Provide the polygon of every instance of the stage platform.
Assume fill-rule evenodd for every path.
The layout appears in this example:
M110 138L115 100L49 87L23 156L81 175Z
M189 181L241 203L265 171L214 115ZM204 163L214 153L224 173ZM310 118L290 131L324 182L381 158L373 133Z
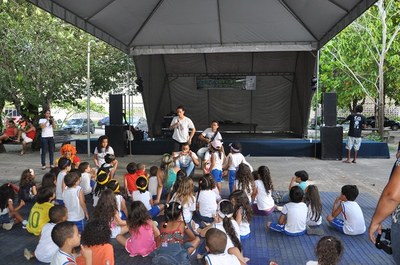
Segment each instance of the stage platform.
M290 134L254 134L227 133L222 135L224 140L224 147L226 152L229 152L229 143L240 142L242 146L242 153L246 156L254 156L259 157L263 156L310 157L320 157L321 144L319 140L312 140L297 138ZM131 141L131 154L135 155L161 155L165 153L170 153L173 148L173 140L164 138L155 138L154 141ZM369 140L363 139L361 147L358 154L359 158L390 158L388 144L383 142L376 142ZM78 153L87 153L87 140L76 140L76 145ZM116 152L116 156L122 156L130 153L129 148L129 142L126 143L126 152L119 154ZM91 150L92 154L97 143L97 139L91 139ZM347 151L345 148L347 139L343 140L343 157L346 157ZM191 147L192 150L197 151L197 147L193 144ZM119 148L114 148L115 150Z

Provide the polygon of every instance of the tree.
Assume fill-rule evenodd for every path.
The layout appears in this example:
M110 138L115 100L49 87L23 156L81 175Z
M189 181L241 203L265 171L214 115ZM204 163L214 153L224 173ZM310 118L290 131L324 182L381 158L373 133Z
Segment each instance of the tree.
M378 121L380 134L383 135L383 123L385 96L394 99L397 104L400 102L400 78L396 72L391 69L397 69L399 62L400 42L396 39L400 29L400 2L393 0L379 0L374 6L333 39L322 49L321 56L321 70L320 79L323 89L330 91L334 90L338 93L339 103L339 107L347 107L350 111L354 110L355 105L362 103L368 98L374 101L378 100Z
M25 1L20 0L8 1L3 0L0 5L0 59L0 108L3 102L8 101L13 102L17 110L29 116L37 116L39 108L48 108L53 102L58 105L67 104L78 105L78 100L86 96L86 62L88 41L95 40L92 36L56 18ZM121 83L126 83L128 75L134 76L134 70L133 61L120 51L102 42L92 46L91 63L91 72L92 82L91 93L95 96L101 95L113 89L117 89Z

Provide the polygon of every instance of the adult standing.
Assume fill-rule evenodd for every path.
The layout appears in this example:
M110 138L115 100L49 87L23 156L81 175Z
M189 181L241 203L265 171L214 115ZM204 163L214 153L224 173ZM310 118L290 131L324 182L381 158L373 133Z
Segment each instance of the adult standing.
M377 231L380 235L382 232L382 223L390 214L392 215L391 236L391 244L393 252L393 258L396 264L400 265L400 162L398 158L395 163L395 166L389 179L389 181L383 191L379 200L374 214L371 221L369 228L369 234L370 240L374 243L376 243L375 235L373 234Z
M50 167L53 168L54 166L54 149L55 151L54 134L53 129L57 128L56 127L56 124L53 117L52 118L51 113L49 109L47 109L43 111L44 118L39 119L39 125L41 129L41 159L42 169L45 170L46 168L46 156L47 150L49 153Z
M211 127L206 129L199 135L199 139L203 142L204 142L206 146L199 149L197 152L198 157L203 160L204 158L205 153L208 151L211 146L211 142L215 141L219 141L222 142L222 137L218 129L219 125L218 121L214 120L211 123Z
M191 119L185 116L185 110L183 106L182 105L177 107L176 112L176 114L179 116L175 116L172 120L170 125L170 129L174 129L173 135L172 137L174 141L174 152L179 152L182 144L185 143L191 144L193 136L195 135L196 130L194 125ZM190 136L189 133L189 129L191 129Z
M361 145L361 132L364 127L365 129L365 125L366 121L365 117L361 114L363 110L363 106L358 104L355 108L355 113L353 113L346 118L342 123L346 121L350 121L350 123L348 135L348 139L346 147L347 151L348 149L347 156L347 160L343 161L345 163L356 163L358 151ZM351 150L354 146L354 158L351 162Z

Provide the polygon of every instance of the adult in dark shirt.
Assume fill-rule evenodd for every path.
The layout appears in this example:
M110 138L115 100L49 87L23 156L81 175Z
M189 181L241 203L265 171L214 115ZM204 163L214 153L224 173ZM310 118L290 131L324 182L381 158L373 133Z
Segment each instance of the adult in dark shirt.
M350 121L350 123L348 135L348 139L347 143L346 148L348 151L347 156L347 160L343 161L345 163L356 163L358 151L361 145L361 132L364 127L365 129L365 125L366 121L365 117L361 114L363 110L363 106L358 104L355 108L355 112L348 116L344 122L346 121ZM354 158L351 162L351 150L354 146Z

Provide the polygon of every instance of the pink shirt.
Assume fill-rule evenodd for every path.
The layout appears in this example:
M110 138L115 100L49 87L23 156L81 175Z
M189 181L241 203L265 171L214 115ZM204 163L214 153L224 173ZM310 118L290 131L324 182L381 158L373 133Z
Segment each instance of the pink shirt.
M136 255L146 256L156 249L156 243L154 239L154 235L152 225L152 220L149 220L147 224L140 226L136 234L133 230L129 231L131 235L126 242L125 249L127 250L131 257L138 256Z

